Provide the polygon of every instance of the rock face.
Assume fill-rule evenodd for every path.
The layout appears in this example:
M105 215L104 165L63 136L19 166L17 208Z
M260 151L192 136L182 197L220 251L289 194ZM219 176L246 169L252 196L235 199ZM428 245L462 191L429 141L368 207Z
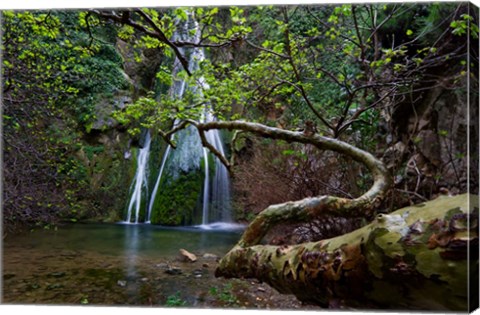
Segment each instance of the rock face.
M80 161L85 172L85 180L91 188L78 203L79 209L76 219L93 218L104 221L118 221L124 218L123 211L127 203L130 184L135 173L136 161L138 147L141 147L140 139L133 139L126 131L125 127L120 125L113 116L114 112L123 109L148 91L152 90L156 79L155 75L159 65L162 61L163 55L154 50L134 48L130 44L118 39L116 46L116 52L123 61L122 65L123 69L118 69L119 75L123 75L125 83L123 89L117 90L111 95L106 95L94 103L96 121L86 127L86 131L83 137L86 144L75 153L75 159ZM153 157L151 161L157 161Z
M134 87L132 98L135 99L146 94L146 92L152 90L156 79L156 75L158 68L162 62L164 57L158 49L146 49L142 50L134 48L134 46L118 38L116 46L118 52L122 55L124 72L125 77Z
M418 194L430 199L438 195L441 190L456 194L465 192L470 188L472 193L478 192L478 163L469 160L468 147L470 141L470 152L478 152L478 120L473 119L478 116L478 105L474 106L468 104L467 93L458 93L440 85L434 88L429 88L414 95L420 100L413 104L407 101L400 103L392 109L381 113L388 125L387 146L379 148L379 152L383 152L383 159L387 166L395 177L396 188ZM397 197L396 204L402 204L401 197ZM404 196L403 203L413 195ZM470 187L467 180L470 175Z
M86 175L85 179L88 183L91 191L96 193L86 195L81 208L91 213L85 213L86 217L98 215L102 221L118 221L121 217L121 211L124 207L128 196L128 189L135 170L133 161L124 158L124 154L129 150L129 136L115 129L106 129L101 132L94 130L88 134L87 143L75 153L75 158L80 161L85 171ZM82 218L81 214L78 218Z

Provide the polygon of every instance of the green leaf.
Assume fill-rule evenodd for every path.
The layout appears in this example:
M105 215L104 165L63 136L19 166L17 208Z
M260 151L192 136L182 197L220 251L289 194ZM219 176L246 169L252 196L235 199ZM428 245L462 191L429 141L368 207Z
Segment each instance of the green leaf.
M176 8L174 13L177 17L183 21L187 21L188 20L188 16L185 10L180 8Z

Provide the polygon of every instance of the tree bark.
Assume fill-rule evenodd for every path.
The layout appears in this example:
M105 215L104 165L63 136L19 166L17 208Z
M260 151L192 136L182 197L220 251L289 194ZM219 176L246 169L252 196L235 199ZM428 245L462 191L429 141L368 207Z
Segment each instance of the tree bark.
M310 134L271 127L256 123L241 121L215 121L207 123L194 123L200 133L213 129L243 130L267 138L314 145L320 150L329 150L344 154L363 164L370 170L374 181L372 187L362 195L354 199L341 198L332 196L319 196L311 198L307 198L297 201L290 201L282 204L272 205L258 214L247 228L238 244L242 247L252 246L260 243L269 230L279 223L286 222L305 222L327 214L345 217L356 217L368 215L373 207L381 201L391 184L390 176L382 162L369 153L339 140L321 136L317 134Z
M353 232L330 239L293 245L274 246L261 244L268 231L276 225L285 222L308 221L326 214L348 217L362 216L369 212L384 195L392 183L383 163L369 153L338 140L324 137L317 134L312 135L270 127L260 124L240 121L224 122L195 123L201 133L213 129L243 130L267 138L310 144L322 150L330 150L347 155L366 166L373 175L374 183L366 193L355 199L321 196L270 206L259 214L247 228L240 240L233 249L222 258L216 271L216 276L243 278L255 278L270 285L281 293L293 294L301 301L334 308L344 307L367 308L468 311L477 301L471 300L469 283L478 283L478 198L470 195L443 197L433 201L399 210L389 214L378 214L373 222Z
M478 205L478 196L460 195L455 197L441 197L436 200L398 210L390 214L379 214L371 224L350 233L330 239L288 246L276 246L266 245L244 246L245 242L238 244L222 258L216 271L216 276L243 278L255 278L270 285L282 293L293 294L301 301L334 308L342 307L396 309L441 310L469 311L471 306L478 304L478 208L474 209L474 205Z

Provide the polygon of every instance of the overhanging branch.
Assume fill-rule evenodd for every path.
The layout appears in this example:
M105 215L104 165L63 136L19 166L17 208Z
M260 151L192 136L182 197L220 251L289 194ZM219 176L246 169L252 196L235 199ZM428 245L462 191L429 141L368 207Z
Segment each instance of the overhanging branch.
M195 124L197 128L204 131L215 129L242 130L267 138L307 144L311 144L322 150L331 150L348 156L367 167L372 174L374 182L371 188L358 198L350 199L331 196L319 196L270 206L259 214L246 230L238 244L241 247L248 247L258 244L270 229L279 222L296 219L309 220L326 213L331 213L345 217L361 215L370 210L375 203L382 199L391 184L391 180L387 170L382 162L369 153L339 140L321 136L317 134L307 135L301 132L285 130L256 123L241 121L214 121L212 122Z

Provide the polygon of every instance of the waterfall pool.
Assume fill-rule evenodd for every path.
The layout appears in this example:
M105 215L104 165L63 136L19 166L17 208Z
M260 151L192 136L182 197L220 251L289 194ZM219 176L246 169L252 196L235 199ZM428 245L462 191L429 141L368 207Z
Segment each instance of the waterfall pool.
M38 230L6 238L3 243L3 303L29 304L33 303L44 304L137 305L145 305L172 306L211 307L239 306L242 302L248 304L252 297L248 295L252 282L243 280L216 278L214 272L219 258L225 254L239 239L243 230L241 225L220 223L203 226L170 228L144 224L87 224L78 223L60 226L55 230ZM195 254L198 258L196 262L183 261L178 253L181 248ZM260 293L273 298L278 295L263 287ZM225 300L229 293L233 296L230 300Z
M62 251L70 250L79 251L86 251L95 253L115 256L155 258L171 258L176 256L181 248L197 254L203 254L208 253L220 256L224 254L238 241L244 226L237 224L222 223L188 227L166 227L147 224L130 224L121 222L116 224L108 224L92 223L84 224L80 223L61 226L54 230L38 230L8 238L4 242L4 249L6 254L10 248L41 251L57 250Z

